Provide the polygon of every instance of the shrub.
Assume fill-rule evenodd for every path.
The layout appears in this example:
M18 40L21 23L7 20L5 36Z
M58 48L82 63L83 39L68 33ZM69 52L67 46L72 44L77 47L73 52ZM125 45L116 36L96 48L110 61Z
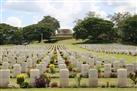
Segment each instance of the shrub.
M46 81L44 75L40 75L40 77L35 79L35 83L37 88L42 88L46 86Z
M50 81L51 83L51 79L50 75L46 74L44 74L44 76L46 80L46 87L49 87Z
M133 82L133 84L137 84L137 71L133 72L135 73L131 73L130 72L129 77Z
M49 67L51 73L54 74L56 72L55 69L55 65L54 64L50 64Z
M16 76L17 80L17 84L21 85L25 80L25 75L24 74L20 74Z
M58 83L56 82L52 82L51 85L52 88L58 87Z
M19 86L22 88L29 88L30 87L28 82L24 82Z
M63 60L68 60L68 57L66 56L62 57L65 59Z
M69 71L73 71L73 65L71 63L68 67Z

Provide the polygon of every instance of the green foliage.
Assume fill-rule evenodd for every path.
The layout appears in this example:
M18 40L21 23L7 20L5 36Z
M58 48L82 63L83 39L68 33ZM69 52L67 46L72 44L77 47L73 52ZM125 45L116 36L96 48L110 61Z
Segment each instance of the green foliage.
M100 41L98 40L109 41L107 40L113 41L114 37L116 34L113 28L113 24L114 25L111 21L106 20L96 17L86 17L88 18L84 18L84 20L82 20L76 24L77 25L73 28L74 32L74 37L77 39L81 39L85 40L87 39L93 41Z
M19 86L22 88L29 88L30 86L28 82L24 82Z
M56 64L57 57L57 53L56 55L55 51L51 58L50 63L52 64Z
M39 20L38 24L44 26L49 26L51 30L53 30L54 32L59 29L57 28L60 28L60 25L58 20L53 17L49 16L44 16L44 17L40 22Z
M110 17L112 22L114 22L115 26L115 27L119 29L120 27L124 22L123 21L127 19L127 18L131 16L132 15L128 12L123 13L117 12L119 13L114 13L114 15L110 15L109 17Z
M13 38L17 36L17 31L15 30L18 30L17 27L14 27L7 24L1 23L0 24L0 44L3 44L14 43ZM18 32L20 32L19 30ZM15 36L15 34L16 34L16 35Z
M51 41L51 40L55 34L55 31L59 29L57 28L60 28L60 24L59 24L58 20L53 17L49 16L45 16L43 19L36 24L34 24L24 27L21 29L19 29L19 28L8 25L9 24L0 23L0 44L21 44L26 42L31 43L29 42L37 41L42 42L40 41L47 39L45 40Z
M56 72L55 65L54 64L50 64L49 67L51 73L54 74Z
M122 34L121 29L121 25L125 24L124 23L123 21L127 19L127 18L131 16L132 15L128 12L123 13L117 12L119 13L114 13L114 15L111 15L109 16L111 20L114 24L115 31L117 34L117 41L120 42L121 42L121 32Z
M23 40L22 30L20 29L19 29L15 31L11 39L11 43L16 44L22 44Z
M51 81L51 76L46 73L45 72L44 76L46 80L46 85L48 88Z
M137 45L137 15L136 15L129 17L123 21L125 23L121 24L120 28L122 33L121 34L122 40L128 42L136 43Z
M133 84L137 84L137 71L133 72L135 73L130 73L129 77L133 82Z
M17 84L21 85L25 80L25 75L24 74L20 74L16 76L17 80Z
M89 12L85 18L83 19L78 19L76 22L76 24L73 29L74 30L74 34L73 34L75 39L81 39L89 43L92 42L92 43L96 42L97 43L116 42L128 43L133 44L137 44L137 15L132 15L128 12L122 13L113 13L115 14L110 16L111 20L111 21L100 18L100 15L98 15L94 12ZM48 40L48 42L51 42L56 40L55 37L55 31L59 29L60 27L59 21L53 17L49 16L44 16L44 18L36 24L33 24L22 28L18 28L13 26L7 25L9 24L0 23L0 45L5 44L17 44L30 43L34 41L36 41L40 42L44 40Z
M74 65L73 64L69 64L68 67L69 71L73 71Z
M38 40L40 42L44 39L48 39L49 40L53 32L54 31L49 28L51 27L49 27L45 25L45 27L43 24L43 26L39 24L32 24L34 25L30 25L23 28L23 35L26 41L27 40L29 42L36 40Z

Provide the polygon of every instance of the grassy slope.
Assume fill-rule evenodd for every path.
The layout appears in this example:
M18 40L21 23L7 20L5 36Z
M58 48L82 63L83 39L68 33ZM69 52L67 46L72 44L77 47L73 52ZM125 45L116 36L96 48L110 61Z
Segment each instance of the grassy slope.
M102 58L110 56L108 57L110 57L118 59L122 59L121 58L126 60L126 63L131 63L135 61L137 61L137 56L132 56L120 54L109 54L98 52L100 53L89 51L87 50L79 47L79 44L75 44L80 42L82 41L77 41L74 39L68 39L66 40L59 41L57 42L52 44L64 44L67 48L68 48L73 51L82 52L87 52ZM53 43L46 43L48 44L42 43L35 43L33 44L29 44L32 45L44 45L51 44ZM13 46L11 45L3 45L6 46Z
M118 59L122 59L121 58L126 60L126 63L131 63L137 61L137 56L133 56L120 54L108 54L100 52L95 52L89 51L85 49L81 48L80 49L78 44L74 44L79 42L81 41L77 41L73 39L68 39L70 40L66 40L60 41L56 44L63 44L68 48L73 51L82 52L87 52L102 58L106 57L110 57Z

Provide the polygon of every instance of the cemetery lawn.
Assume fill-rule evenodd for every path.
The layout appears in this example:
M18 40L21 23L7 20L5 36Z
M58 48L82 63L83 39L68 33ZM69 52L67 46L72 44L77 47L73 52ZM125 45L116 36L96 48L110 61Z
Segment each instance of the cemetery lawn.
M28 89L0 89L0 91L137 91L137 88L30 88Z
M96 52L90 51L86 49L82 48L79 47L80 44L76 44L81 42L82 41L77 41L73 39L69 39L67 40L63 40L56 43L57 44L62 44L66 46L66 48L67 48L72 51L82 52L91 53L91 54L102 58L107 57L105 58L110 57L119 59L123 58L121 59L125 59L127 64L131 63L135 61L137 61L137 56L133 56L122 54L109 54L101 52ZM116 44L119 45L123 45L121 44Z
M68 39L70 40L65 40L59 41L56 43L52 43L55 44L61 44L65 45L65 47L72 51L82 52L87 53L91 53L89 54L95 55L102 58L107 57L112 57L112 58L114 57L120 59L120 58L124 58L126 61L126 63L132 63L132 62L137 60L137 56L132 56L121 54L109 54L101 52L95 52L86 50L88 49L81 48L80 49L79 44L75 44L79 42L73 39ZM96 88L36 88L20 89L0 89L0 91L137 91L137 88L103 88L100 87ZM99 84L105 84L105 86L108 81L111 84L116 84L117 81L116 78L99 78ZM86 85L84 84L87 83L88 79L86 78L82 78L81 85L82 86ZM71 86L74 86L75 82L76 83L74 78L70 78L69 81ZM50 45L50 43L44 44L46 43L40 43L38 44L29 44L32 45ZM58 82L59 85L59 78L52 78L54 79L50 82ZM11 79L10 82L15 83L16 83L16 79ZM128 82L131 86L131 81L132 80L128 79ZM9 46L14 46L12 45L6 45ZM28 80L30 79L25 79ZM4 46L6 46L5 44Z
M132 63L132 62L137 61L137 56L133 56L122 54L109 54L101 52L96 52L90 51L86 49L82 48L79 47L80 44L79 43L83 42L80 40L70 39L66 39L68 40L61 40L54 43L45 43L47 44L43 43L39 43L29 44L32 45L44 45L57 44L61 44L65 45L65 47L72 51L82 52L91 53L91 54L102 58L107 57L105 58L109 57L110 59L110 57L120 59L121 58L125 59L127 64ZM6 46L14 46L12 45L3 45ZM122 44L118 44L116 45L120 45Z

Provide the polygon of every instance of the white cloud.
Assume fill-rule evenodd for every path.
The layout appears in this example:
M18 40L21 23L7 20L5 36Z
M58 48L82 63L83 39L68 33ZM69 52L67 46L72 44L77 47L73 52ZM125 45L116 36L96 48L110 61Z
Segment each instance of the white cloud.
M107 13L98 6L96 4L98 3L92 3L90 8L92 12L93 11L96 12L97 15L101 15L99 16L106 19L107 17Z
M107 11L104 11L98 3L102 3L101 2L97 2L97 0L78 0L6 0L5 5L5 9L11 10L15 10L19 12L23 12L23 10L25 15L27 11L29 14L30 12L30 16L31 14L34 21L31 21L35 23L41 19L41 17L39 16L50 15L58 19L60 22L62 28L68 27L72 27L72 22L77 18L81 18L85 13L86 12L91 11L95 11L96 13L101 15L101 17L106 18L107 18ZM133 12L133 8L137 6L135 2L131 2L136 0L123 0L127 2L118 2L118 0L106 0L106 2L109 6L109 7L113 6L114 8L113 12L114 11L123 11L127 10L130 11L132 10ZM38 16L34 16L33 13L37 13ZM103 2L105 1L103 0L99 0ZM87 3L84 2L88 1L87 2ZM27 16L28 15L24 16L27 17ZM71 26L70 24L71 22Z
M106 0L106 3L109 5L115 7L113 8L114 12L128 12L126 11L133 13L137 13L137 1L135 0Z
M61 25L62 28L63 26L63 28L67 26L67 27L69 26L68 23L69 21L73 21L73 19L74 15L79 13L81 10L82 6L80 2L78 1L80 0L74 0L73 2L69 2L69 4L67 0L62 0L62 3L58 2L57 1L55 5L50 5L54 3L53 1L52 3L48 1L50 1L51 0L46 0L48 2L44 2L42 1L46 1L44 0L40 0L41 2L37 2L37 7L38 5L43 12L44 13L46 14L44 15L48 14L55 17L56 18L60 21ZM58 6L61 8L56 8Z
M16 27L21 27L21 20L19 18L12 16L10 17L8 17L5 22L6 23Z
M69 4L67 0L62 0L61 5L60 2L55 2L57 3L51 2L50 1L52 0L40 0L36 2L35 2L36 0L32 2L31 1L27 2L27 0L24 0L20 2L16 0L17 1L13 0L6 0L5 7L6 9L20 11L20 12L24 11L25 12L29 12L33 13L34 12L39 13L45 15L50 15L56 18L60 21L62 27L69 26L68 24L67 26L68 21L73 21L73 19L74 15L80 12L81 10L81 2L80 4L79 0L74 0L73 2L69 2ZM38 20L37 16L33 16L32 18L34 18L34 22L36 22L37 18ZM57 8L55 7L59 6L59 8Z

